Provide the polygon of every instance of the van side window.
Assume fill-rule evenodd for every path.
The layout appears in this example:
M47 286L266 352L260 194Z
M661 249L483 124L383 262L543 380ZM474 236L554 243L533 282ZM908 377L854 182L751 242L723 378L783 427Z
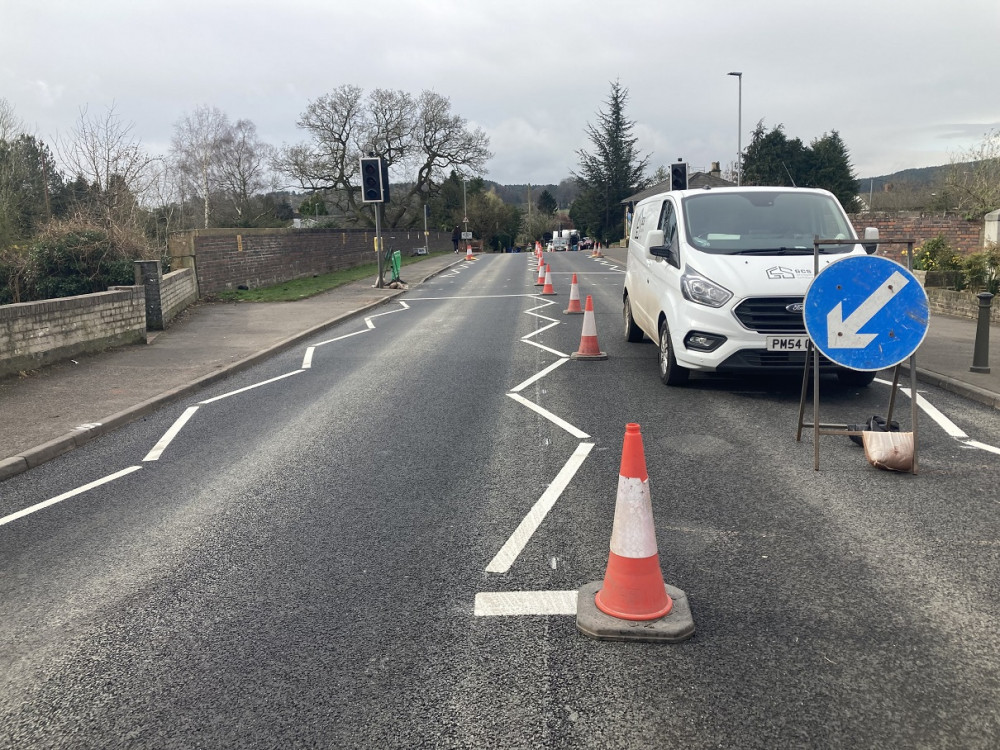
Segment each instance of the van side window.
M664 245L671 247L674 251L678 250L678 235L677 218L672 204L669 200L665 200L661 210L660 217L657 229L663 231L664 239Z

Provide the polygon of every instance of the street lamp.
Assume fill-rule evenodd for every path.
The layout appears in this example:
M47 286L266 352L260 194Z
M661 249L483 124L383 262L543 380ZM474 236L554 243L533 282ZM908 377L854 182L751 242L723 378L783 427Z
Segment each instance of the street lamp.
M741 177L742 169L741 165L742 153L742 145L741 141L742 129L741 119L742 115L742 72L730 72L726 75L738 77L738 144L737 171L737 185L741 186Z

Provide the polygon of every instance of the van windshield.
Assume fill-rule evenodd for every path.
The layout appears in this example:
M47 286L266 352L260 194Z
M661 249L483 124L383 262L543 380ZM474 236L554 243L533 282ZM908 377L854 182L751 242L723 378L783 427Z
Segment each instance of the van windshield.
M704 252L722 254L813 254L813 238L856 240L856 235L835 199L828 195L804 192L755 190L744 192L706 192L686 197L683 202L683 212L688 244ZM849 253L855 244L851 243L841 245L821 245L819 251L824 254Z

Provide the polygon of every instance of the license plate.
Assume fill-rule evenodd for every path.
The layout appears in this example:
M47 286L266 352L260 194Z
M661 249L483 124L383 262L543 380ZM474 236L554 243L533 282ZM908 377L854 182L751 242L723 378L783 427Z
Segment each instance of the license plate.
M766 336L766 349L769 351L806 351L809 340L808 336Z

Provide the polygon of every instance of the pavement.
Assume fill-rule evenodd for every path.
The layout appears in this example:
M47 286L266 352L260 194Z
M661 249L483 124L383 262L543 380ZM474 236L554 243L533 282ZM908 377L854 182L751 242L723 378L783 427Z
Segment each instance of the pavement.
M119 348L80 357L17 376L0 379L0 481L27 470L218 381L346 319L356 317L403 294L403 290L372 288L372 281L358 281L305 300L280 303L199 303L187 309L166 331L149 333L146 344ZM971 372L978 321L932 314L928 332L915 357L919 380L1000 409L1000 327L990 327L990 348L994 361L989 373ZM403 268L402 278L413 288L455 264L465 262L465 257L448 254L428 257ZM605 254L624 263L624 251L610 248Z

